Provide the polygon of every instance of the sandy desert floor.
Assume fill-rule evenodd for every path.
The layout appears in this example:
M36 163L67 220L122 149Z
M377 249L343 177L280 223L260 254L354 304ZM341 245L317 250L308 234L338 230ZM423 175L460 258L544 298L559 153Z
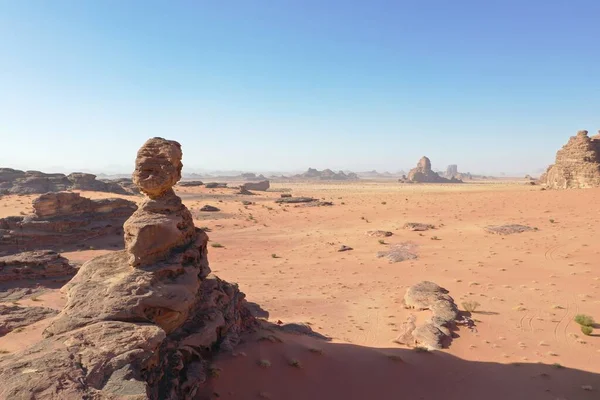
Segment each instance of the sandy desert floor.
M332 338L328 341L291 335L280 335L281 343L250 339L235 354L214 360L216 378L210 379L210 396L228 399L466 399L600 399L600 325L592 336L584 336L573 319L576 314L588 314L600 321L600 190L541 191L539 187L513 183L472 183L461 185L402 185L395 182L361 181L357 183L274 183L274 191L250 196L234 195L232 189L179 188L178 192L195 217L197 226L210 228L209 258L213 272L225 280L237 282L249 301L258 304L268 322L306 322L314 331ZM429 311L405 310L401 302L407 287L422 280L430 280L448 289L460 308L464 300L481 303L474 315L476 332L461 328L448 349L425 354L394 343L398 326L413 312L420 322L429 317ZM37 340L48 321L44 321L0 338L0 349L15 351ZM396 243L411 242L417 246L418 259L393 264L375 254ZM333 202L334 206L314 207L275 204L280 190ZM31 196L8 196L0 199L0 217L31 211ZM510 223L529 225L539 230L506 236L485 233L484 226ZM64 256L78 263L113 249L95 243L92 250L65 252ZM57 290L40 295L35 304L61 308L65 297ZM436 230L417 232L402 229L406 221L435 224ZM394 235L383 239L366 235L369 230L390 230ZM205 203L221 208L221 212L199 212ZM354 248L349 252L337 252L341 244ZM87 197L108 197L104 194L84 192ZM242 205L243 199L254 204Z

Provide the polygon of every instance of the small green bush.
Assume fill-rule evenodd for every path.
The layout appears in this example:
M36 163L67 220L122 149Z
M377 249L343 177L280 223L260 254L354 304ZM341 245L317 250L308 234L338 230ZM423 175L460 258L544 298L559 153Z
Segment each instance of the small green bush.
M594 319L590 316L582 314L577 314L574 319L576 323L581 324L579 325L590 327L594 325Z
M589 336L592 334L593 330L593 328L589 326L581 326L581 330L584 335Z

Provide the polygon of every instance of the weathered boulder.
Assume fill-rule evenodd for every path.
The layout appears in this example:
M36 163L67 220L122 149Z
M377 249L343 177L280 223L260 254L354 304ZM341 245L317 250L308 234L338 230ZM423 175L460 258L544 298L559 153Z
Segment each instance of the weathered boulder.
M205 205L199 209L201 210L199 211L208 212L217 212L221 210L217 207L210 205Z
M373 230L365 232L367 233L365 234L372 237L389 237L393 235L393 233L389 231L379 230Z
M3 358L0 362L0 399L30 398L33 392L38 398L63 400L80 399L149 399L156 400L195 399L206 381L211 352L218 350L231 351L244 331L254 329L256 321L246 306L245 298L236 285L225 282L210 274L207 253L208 235L194 226L189 212L172 190L181 173L181 151L178 143L153 137L138 152L134 180L148 197L125 224L126 249L95 258L84 264L76 275L64 288L67 292L67 304L44 332L45 339L28 349Z
M376 254L378 258L386 258L392 263L401 262L406 260L410 260L418 258L417 250L417 246L409 241L401 243L390 245L388 249L380 251Z
M576 136L572 136L567 143L557 152L555 163L549 166L545 173L540 178L540 182L549 188L558 189L600 187L600 134L590 138L586 129L578 132Z
M447 290L432 282L428 281L422 281L408 288L404 297L404 301L407 307L414 308L420 310L430 309L433 304L439 300L453 301L449 295Z
M440 176L435 172L431 168L431 162L428 157L423 156L419 161L416 168L411 169L408 174L407 180L410 182L419 183L458 183L463 182L453 177L451 179L447 179Z
M23 251L39 249L55 249L93 238L114 235L122 231L123 223L136 209L136 204L131 201L119 198L93 200L83 197L79 193L65 192L43 194L33 201L34 214L29 216L17 216L0 219L0 254L9 254Z
M73 276L77 271L75 267L69 263L69 261L56 252L49 250L24 252L13 255L0 257L0 282L18 281L26 279L38 281L51 278L68 277Z
M250 182L244 183L241 187L242 189L260 191L267 191L270 187L270 183L267 179L263 181L257 182Z
M503 235L507 235L532 231L536 231L537 229L526 225L516 224L508 224L504 225L491 225L484 228L486 232L496 234Z

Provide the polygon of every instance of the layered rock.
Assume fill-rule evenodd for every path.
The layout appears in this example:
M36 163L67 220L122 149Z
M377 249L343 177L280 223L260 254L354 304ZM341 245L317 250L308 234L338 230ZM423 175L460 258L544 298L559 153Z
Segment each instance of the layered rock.
M58 313L56 310L45 307L24 307L16 305L4 305L0 304L0 337L5 335L15 330L32 324L55 315Z
M137 193L137 189L133 188L129 180L98 180L96 175L84 173L73 173L68 176L60 173L51 174L38 171L23 171L7 168L0 168L0 193L11 194L40 194L50 192L58 192L68 190L83 190L107 192L122 194L133 194Z
M411 169L407 177L407 181L415 183L458 183L463 182L453 177L451 179L447 179L440 176L435 172L431 168L431 162L428 157L423 156L419 161L416 168Z
M266 191L270 188L270 183L267 179L262 181L256 182L248 182L241 185L241 188L245 190Z
M117 234L122 231L123 222L136 210L135 202L118 198L93 200L83 197L79 193L67 192L58 192L41 195L33 201L34 214L27 216L17 216L0 219L0 254L7 254L38 249L52 249L94 238Z
M53 278L71 277L77 272L76 268L70 264L68 260L56 252L49 250L24 252L13 255L0 257L0 282L8 282L24 280L37 281Z
M125 250L102 256L85 263L67 287L68 298L66 306L44 332L46 339L31 348L7 358L0 366L0 380L7 383L0 389L0 399L25 398L34 392L39 398L58 399L191 399L197 398L207 377L210 352L218 349L230 351L238 343L241 332L254 328L256 321L246 307L244 296L237 287L211 275L207 255L207 234L193 225L190 213L171 189L181 176L181 146L176 142L154 137L146 142L138 153L133 180L147 197L125 225Z
M578 132L576 136L572 136L567 143L557 152L555 163L549 166L545 173L540 178L540 183L545 184L548 188L559 189L600 187L600 134L593 137L588 137L588 131L584 130Z

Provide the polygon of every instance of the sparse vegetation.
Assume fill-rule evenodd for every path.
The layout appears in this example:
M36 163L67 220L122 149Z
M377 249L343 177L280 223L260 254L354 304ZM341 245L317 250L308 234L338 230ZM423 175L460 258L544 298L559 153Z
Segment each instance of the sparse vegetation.
M384 240L382 239L381 239L377 241L379 242L378 243L383 245L386 244Z
M289 359L289 365L298 368L302 368L302 366L299 360L295 359L291 359L290 361Z
M476 310L480 305L481 304L476 301L464 301L466 302L462 302L462 306L465 311L472 313L474 313Z
M592 327L595 323L594 319L590 316L583 314L579 314L574 317L575 322L582 326L588 327Z
M9 351L4 349L0 349L0 354L8 354L11 352Z
M211 243L211 247L216 248L224 248L224 246L222 244L218 243Z
M553 363L552 366L553 368L558 369L562 369L565 367L560 364L558 363Z
M393 354L388 354L387 357L389 360L397 362L402 362L403 360L399 355Z
M418 353L428 353L429 351L430 350L426 347L422 346L416 346L415 348L414 346L414 351Z
M208 370L210 377L214 378L218 378L219 377L222 370L218 367L214 365L210 365L212 366L209 366Z
M312 353L316 354L321 355L323 354L323 350L321 348L311 347L308 350Z
M550 224L551 223L555 223L555 220L553 219L549 219Z
M277 254L274 253L270 255L272 256L270 257L275 258L280 258Z
M433 236L429 239L434 240L442 240L437 237L437 236Z
M264 368L267 368L271 366L271 362L270 361L265 359L262 359L258 361L258 365Z
M593 330L594 329L590 326L581 326L581 330L584 335L589 336L592 334Z

